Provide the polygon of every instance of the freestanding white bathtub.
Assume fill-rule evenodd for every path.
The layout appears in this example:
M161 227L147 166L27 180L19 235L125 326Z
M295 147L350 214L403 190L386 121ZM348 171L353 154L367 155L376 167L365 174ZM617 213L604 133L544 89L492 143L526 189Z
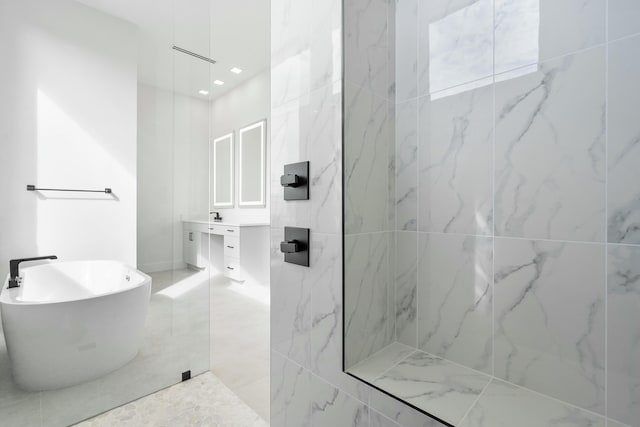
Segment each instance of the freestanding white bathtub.
M20 276L24 279L19 287L9 289L5 283L0 294L0 307L3 329L15 382L22 388L29 391L49 390L70 386L98 378L126 364L135 357L142 343L144 327L151 291L151 278L142 272L115 261L70 261L20 268Z

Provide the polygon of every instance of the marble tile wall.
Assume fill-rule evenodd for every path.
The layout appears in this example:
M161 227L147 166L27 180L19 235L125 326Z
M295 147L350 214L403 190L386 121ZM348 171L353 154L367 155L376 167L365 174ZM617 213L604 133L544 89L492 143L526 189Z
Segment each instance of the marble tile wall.
M405 145L397 148L395 142L395 122L396 108L394 98L395 2L387 0L358 0L344 2L345 54L344 73L344 139L351 142L344 145L344 190L345 276L355 286L346 288L345 299L346 314L345 338L350 344L345 350L345 364L349 367L395 341L396 304L395 291L396 272L394 267L396 256L402 256L404 248L396 244L396 222L408 221L410 226L411 219L398 215L396 205L398 201L406 200L407 212L417 199L415 193L396 194L397 182L406 182L415 170L415 165L403 164L397 150L405 150L407 159L411 159L412 141L415 148L415 136L407 135ZM404 321L413 322L410 315Z
M345 2L344 16L342 0L271 0L272 52L272 188L271 220L272 234L271 275L272 291L271 426L403 426L442 427L439 423L360 382L342 371L343 318L342 269L342 126L342 53L343 15L347 24L345 34L347 47L352 53L368 51L360 56L352 56L344 77L345 101L350 107L344 119L345 131L360 145L351 147L343 153L350 172L344 174L344 185L357 190L345 203L355 214L344 225L347 235L344 249L354 269L344 273L355 276L367 272L367 280L359 280L360 289L353 288L353 300L371 308L361 317L347 315L346 321L363 349L351 357L355 359L393 341L395 332L394 263L396 256L395 228L396 220L394 119L395 113L393 51L395 44L389 42L394 27L395 4L386 0L358 0ZM284 163L311 160L310 201L284 202L278 179ZM283 226L311 227L311 266L307 268L284 263L278 248L283 235Z
M395 341L493 375L509 383L494 382L487 394L509 395L510 382L633 426L640 425L640 317L640 126L637 120L640 102L640 3L626 0L555 1L551 0L397 0L395 6L395 105L396 184ZM473 419L481 414L469 414L464 425L485 425Z
M630 0L432 0L352 0L343 3L336 0L272 0L272 170L276 181L285 163L311 159L311 200L284 203L279 185L272 185L272 426L330 425L439 426L434 420L342 373L342 326L346 322L348 364L396 341L496 376L464 422L469 426L499 424L492 407L538 396L519 385L612 418L608 425L636 426L640 415L640 339L637 326L640 309L640 181L637 107L640 95L640 6ZM285 225L312 227L311 268L285 265L277 247ZM541 399L539 408L530 414L531 425L543 425L552 418L570 425L599 425L600 418L586 419ZM342 298L341 164L344 155L346 277L355 279ZM345 75L341 75L341 38L344 31L346 53ZM342 153L342 123L348 143ZM345 102L344 118L340 106L343 86Z

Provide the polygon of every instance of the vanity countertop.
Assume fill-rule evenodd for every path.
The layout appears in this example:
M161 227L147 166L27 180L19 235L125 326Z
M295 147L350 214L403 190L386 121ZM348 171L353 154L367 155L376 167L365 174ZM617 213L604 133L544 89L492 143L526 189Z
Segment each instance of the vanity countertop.
M248 221L242 222L229 222L223 221L219 222L202 220L186 220L182 222L188 223L192 223L203 224L207 225L210 224L214 225L231 226L245 227L260 226L268 226L271 224L268 222L252 222Z

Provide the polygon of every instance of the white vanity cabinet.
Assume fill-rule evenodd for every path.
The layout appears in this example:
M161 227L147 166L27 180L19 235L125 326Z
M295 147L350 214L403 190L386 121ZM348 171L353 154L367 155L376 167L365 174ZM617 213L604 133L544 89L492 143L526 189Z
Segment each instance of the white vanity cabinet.
M236 281L244 281L249 277L257 281L268 280L269 250L269 226L265 223L244 223L240 224L226 223L209 223L201 221L185 221L183 226L184 234L184 262L196 268L206 268L207 260L203 250L202 239L208 237L222 239L222 253L212 253L212 258L222 259L222 271L225 276ZM220 244L214 247L219 248Z
M183 257L186 264L199 268L204 268L206 265L201 248L202 235L201 230L192 227L190 223L185 222L183 225Z

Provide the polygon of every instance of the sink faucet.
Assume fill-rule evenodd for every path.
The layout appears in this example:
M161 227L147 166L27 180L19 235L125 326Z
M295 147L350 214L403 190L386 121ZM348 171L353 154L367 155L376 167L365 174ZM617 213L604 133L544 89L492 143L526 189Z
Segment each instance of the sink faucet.
M19 264L22 262L29 261L44 260L49 259L53 260L57 259L57 256L53 255L45 256L10 260L10 276L8 284L8 288L12 288L19 287L21 279L19 275Z
M210 214L215 214L215 217L212 219L215 221L221 221L222 219L222 218L219 214L219 212L213 211L214 212L210 212Z

